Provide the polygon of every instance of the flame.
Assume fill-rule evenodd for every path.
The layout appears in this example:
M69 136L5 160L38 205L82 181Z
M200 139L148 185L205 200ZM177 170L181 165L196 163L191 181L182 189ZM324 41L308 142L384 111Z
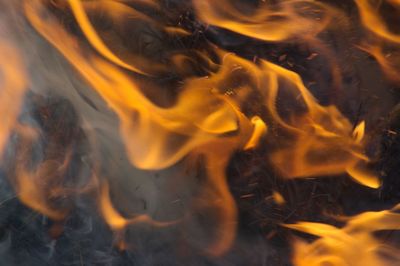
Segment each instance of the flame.
M273 123L276 123L291 136L280 140L281 145L275 152L271 152L271 160L284 176L291 178L322 175L331 175L347 172L357 181L367 186L375 188L379 187L378 178L371 172L367 170L366 164L369 160L363 153L363 145L361 141L364 136L365 123L361 123L353 132L351 123L343 116L335 106L321 106L307 89L298 74L264 60L260 60L260 66L231 54L223 54L223 65L228 71L220 70L219 75L225 80L232 78L229 74L243 72L249 80L246 88L238 88L238 91L255 90L263 96L266 108L273 119ZM293 97L303 111L294 113L287 118L282 116L276 104L278 95L284 92ZM247 97L238 97L237 106L241 106ZM353 170L357 166L358 172Z
M384 44L376 44L365 44L357 46L362 50L368 53L375 58L384 73L388 79L399 83L400 80L398 68L399 56L398 51L390 52L384 52Z
M155 221L147 215L143 214L137 216L133 218L124 218L115 208L112 203L109 192L109 187L108 183L104 182L100 189L100 200L99 200L101 212L107 223L112 229L117 230L122 230L126 228L129 224L143 223L150 224L156 227L163 227L172 225L177 223L177 221L167 222L161 222Z
M273 191L272 196L275 203L279 205L284 205L286 201L285 200L283 196L279 192L275 191Z
M98 58L93 57L91 65L83 56L83 52L72 42L73 38L59 26L57 27L55 23L47 24L38 17L37 10L38 6L27 4L27 16L35 27L52 43L59 49L107 102L112 109L118 114L121 120L121 132L127 144L128 153L133 164L143 169L158 169L167 167L178 161L197 145L206 142L215 136L237 130L237 119L235 111L223 98L215 96L211 91L201 90L202 80L193 81L190 88L184 91L173 108L163 109L150 102L140 91L135 82L110 64ZM183 144L181 145L169 145L170 139ZM209 106L204 111L194 112L194 110L201 110L200 106ZM197 98L202 98L204 102L198 103Z
M370 188L379 188L380 181L374 172L368 169L369 157L365 154L366 136L366 124L364 120L355 126L333 105L322 106L305 85L299 74L263 59L251 61L207 43L210 53L197 50L192 58L185 51L169 53L167 62L153 62L136 54L128 59L121 55L91 20L90 14L102 11L119 26L126 19L135 19L162 29L165 34L189 37L191 32L177 26L165 25L133 7L132 3L140 3L157 10L161 8L155 0L127 1L108 0L90 1L70 0L59 4L61 9L70 11L84 36L84 41L73 35L46 9L46 0L26 0L24 4L24 12L31 25L63 55L89 85L118 117L120 123L119 132L125 146L126 153L133 166L147 170L165 169L182 161L189 167L200 160L204 163L205 181L193 204L196 210L212 214L215 224L205 251L211 256L220 256L227 252L235 240L238 221L236 204L228 186L226 172L232 155L240 151L255 149L268 141L272 142L267 158L283 178L299 178L328 176L346 173L359 183ZM56 201L60 198L94 188L99 189L98 201L100 213L111 229L121 234L130 226L143 223L158 227L166 227L191 221L186 216L176 221L157 221L146 213L124 218L112 200L112 190L107 181L97 182L82 189L66 188L64 177L71 159L71 151L65 151L60 158L46 157L40 165L28 167L30 149L40 132L17 122L29 81L19 49L1 38L0 51L7 56L7 62L0 62L0 106L4 121L0 129L0 152L4 151L11 134L15 131L22 139L18 148L19 156L12 183L19 198L25 205L57 221L64 220L70 208ZM205 23L249 37L268 42L286 42L299 39L310 40L331 27L335 18L340 12L331 6L318 1L292 0L261 3L254 9L247 6L242 9L230 1L192 0L196 16ZM377 231L398 229L400 225L400 205L390 210L363 213L347 219L343 228L321 223L301 222L284 226L319 237L311 243L296 239L294 245L293 264L298 265L394 265L400 258L396 251L387 246L375 235ZM359 47L373 56L390 79L399 81L397 58L385 53L385 44L400 44L400 36L389 29L379 11L378 1L356 0L362 25L375 37ZM181 82L177 98L167 107L156 104L144 92L142 79L157 77L159 70L180 75ZM258 113L246 110L250 97L256 97L262 104ZM198 60L205 64L204 75L194 74L188 66L196 65ZM280 192L273 191L272 198L278 206L286 203ZM281 107L282 98L292 104L291 108ZM399 0L386 0L397 9L400 4ZM126 248L127 244L122 241L119 246Z
M254 116L251 120L251 121L254 125L254 129L253 134L247 143L244 148L244 150L247 150L252 149L258 146L261 139L261 137L265 135L267 131L267 127L265 123L260 117L256 116Z
M27 88L28 81L26 75L24 66L19 51L10 44L3 41L0 44L0 50L2 54L7 55L7 62L1 60L0 71L2 76L0 98L0 112L4 115L0 133L0 151L3 151L10 135L14 131L19 133L24 144L29 140L34 140L37 136L37 132L33 129L18 123L18 117L21 110L22 104ZM62 172L65 166L60 165L55 161L49 160L42 164L34 174L18 166L15 176L15 180L12 180L19 198L22 202L31 208L43 214L56 220L62 219L65 215L65 211L56 209L48 205L51 192L57 188L56 182L59 180L60 171ZM26 155L22 155L23 160L26 159ZM20 166L26 162L21 161Z
M356 127L353 132L353 138L354 138L356 143L361 143L362 140L365 134L365 121L361 121Z
M310 234L320 238L310 243L298 240L294 243L295 251L293 261L296 266L340 265L369 266L393 265L397 264L400 259L398 251L385 244L373 234L383 230L398 230L400 227L400 214L395 212L399 210L399 205L390 210L386 210L377 212L366 212L350 218L346 225L341 228L325 224L306 222L300 222L296 224L285 225L289 228Z
M206 23L251 37L266 41L282 41L295 38L302 38L313 37L326 28L331 23L332 17L335 13L333 8L320 2L312 1L295 0L287 1L278 1L275 5L262 1L255 11L250 12L246 15L246 5L241 10L229 0L214 1L208 0L193 0L197 15Z
M1 54L7 55L7 62L3 61L0 62L0 73L1 77L0 82L0 112L3 117L0 129L0 152L2 153L6 145L11 132L18 127L17 119L21 110L23 100L27 87L27 80L22 59L20 57L20 53L11 43L5 42L2 37L0 44L0 50Z
M125 141L128 155L134 165L144 169L161 169L172 165L194 150L198 153L206 156L209 179L209 188L204 193L209 194L209 205L220 209L220 224L216 239L209 249L210 253L217 255L223 253L228 249L234 238L236 214L235 205L225 180L225 169L231 155L234 151L254 144L261 136L264 127L260 119L254 119L257 129L252 133L253 124L223 95L211 89L214 82L219 79L217 75L212 79L202 78L188 80L175 105L167 109L158 107L143 95L135 82L112 65L93 55L88 61L81 49L70 35L55 21L46 21L39 16L42 7L40 1L30 1L25 4L27 17L35 28L66 57L118 115L121 121L120 132ZM102 213L112 228L120 229L130 223L112 208L107 194L103 192L101 199ZM220 138L225 134L238 132L235 137ZM141 221L145 216L139 216Z
M383 18L379 13L379 7L382 3L382 1L360 0L355 0L361 17L362 25L368 29L369 31L386 40L392 42L396 43L400 43L400 35L392 32L387 26ZM383 2L391 4L396 9L400 8L400 2L397 0L384 0Z
M93 46L96 50L106 58L117 65L132 71L144 74L140 67L129 64L125 62L113 53L106 45L102 40L94 28L89 19L85 11L83 4L80 0L68 0L68 2L78 23L82 31ZM130 16L130 18L139 17L144 20L145 16L132 8L131 8L124 4L117 1L96 1L96 7L100 7L108 12L114 16L112 17L116 20L122 16Z
M50 193L53 188L57 186L54 182L61 179L57 176L59 170L53 168L47 164L43 164L40 168L37 173L32 174L26 171L21 170L17 172L15 181L16 183L16 189L19 199L26 205L34 210L55 220L62 220L67 213L67 211L53 207L50 203L51 197ZM53 170L57 174L50 174Z
M398 73L399 65L398 45L400 42L400 35L392 31L388 26L383 16L380 12L381 6L385 4L390 6L398 12L400 9L400 2L396 0L373 1L369 0L368 1L356 0L357 5L363 27L373 36L367 39L369 40L363 40L361 44L357 46L362 50L368 53L375 58L388 79L399 83L399 71Z
M59 157L56 153L52 152L52 147L48 148L45 153L46 155L44 161L38 165L33 170L29 165L29 154L36 139L37 141L38 132L31 128L32 132L28 138L22 138L20 147L17 148L18 154L17 165L15 171L15 178L11 181L14 185L17 194L19 198L25 205L38 212L54 220L59 221L63 220L68 213L70 208L63 199L86 190L92 186L90 182L83 187L77 188L71 187L66 185L66 174L71 159L72 153L69 151Z
M218 64L209 58L210 65L217 65L217 71L209 70L208 77L193 77L185 79L176 101L170 107L160 107L143 94L141 86L136 76L126 74L121 67L140 74L146 68L139 64L128 64L113 53L102 40L89 20L81 1L68 1L77 22L88 41L101 56L92 52L60 24L45 8L42 0L25 1L25 13L32 26L65 57L117 115L120 121L119 131L124 141L127 154L132 164L140 169L164 169L188 158L204 157L207 180L198 202L198 208L216 210L215 236L207 249L208 253L216 256L224 254L234 241L237 222L237 210L226 180L226 169L233 152L256 148L268 133L267 124L274 124L284 133L278 141L278 147L271 152L270 159L284 177L293 178L348 173L361 184L375 188L379 186L378 179L363 166L369 161L363 150L364 122L353 131L351 124L335 106L321 106L304 85L299 75L265 60L252 62L212 46L219 60ZM199 16L208 23L233 30L239 33L264 40L277 41L304 35L314 36L330 23L330 11L319 22L316 27L315 21L300 14L296 7L306 3L318 9L331 10L323 4L305 1L289 1L281 3L279 12L262 7L253 18L243 17L226 1L219 1L212 5L210 1L193 1ZM124 218L112 205L107 184L102 186L99 202L103 216L112 229L119 230L137 222L155 223L150 217L141 214L132 219ZM249 95L260 95L271 122L254 114L246 114L242 109ZM20 189L25 203L51 217L58 218L59 214L50 212L48 208L43 208L43 199L26 197L38 184L27 182ZM148 21L147 17L139 15L132 9L117 1L99 1L98 5L105 5L114 16L129 13ZM277 104L280 93L285 93L297 106L297 110L284 115ZM184 70L181 63L187 58L183 55L175 54L170 61L172 68ZM233 82L238 75L245 81L242 85ZM285 18L284 22L272 20L278 16Z

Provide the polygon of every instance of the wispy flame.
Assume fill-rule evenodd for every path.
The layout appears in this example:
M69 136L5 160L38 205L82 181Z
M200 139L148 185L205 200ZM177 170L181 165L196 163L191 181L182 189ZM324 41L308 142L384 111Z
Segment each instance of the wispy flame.
M119 26L127 18L157 26L163 34L187 36L190 32L176 25L165 25L134 6L145 5L147 9L161 11L159 1L124 1L112 0L90 1L70 0L55 7L72 14L84 38L79 38L68 30L47 7L54 1L26 0L23 4L25 17L36 31L59 51L87 83L119 118L119 132L131 164L139 169L152 170L165 169L183 161L189 166L200 160L204 163L206 180L192 206L200 211L214 211L216 222L212 238L206 249L207 253L216 256L221 255L228 251L234 241L238 218L235 201L228 186L226 173L231 157L237 152L256 149L268 139L274 139L275 145L269 152L268 159L283 178L300 178L349 174L354 180L367 187L378 188L381 184L375 173L368 168L369 159L365 152L366 123L362 120L355 128L335 105L322 106L307 88L299 74L264 59L251 61L226 51L205 40L207 50L193 52L196 58L191 58L186 51L173 51L161 62L133 53L128 59L117 53L91 20L90 13L103 12ZM330 5L315 1L277 1L277 5L265 1L255 8L243 10L231 1L192 0L196 16L204 23L266 42L314 42L321 33L330 29L340 11ZM294 263L300 265L382 265L381 259L378 255L380 242L371 235L374 231L398 229L399 216L394 211L367 212L354 217L341 229L326 224L310 223L298 223L287 227L315 235L321 238L311 244L296 241ZM61 220L68 214L68 208L56 209L49 200L63 189L63 174L70 159L69 153L62 155L62 163L49 158L34 171L22 166L17 167L14 185L21 201L31 208L55 220ZM5 118L0 131L0 150L4 150L11 133L19 128L17 120L29 82L19 52L1 40L0 51L9 57L9 61L0 63L1 80L0 107ZM158 222L145 213L127 219L113 206L108 182L96 181L99 197L100 212L111 229L120 232L137 223L147 223L160 228L186 222L187 217L174 221ZM400 43L400 37L388 29L370 1L356 0L362 24L366 29L385 41ZM176 98L165 106L156 103L147 95L143 80L147 80L153 90L162 91L163 84L152 82L163 73L179 76L179 86ZM396 76L397 70L382 54L381 46L367 46L361 48L373 55L390 76ZM256 96L262 107L257 114L246 110L250 96ZM202 64L203 74L194 73L187 65ZM280 205L286 204L283 196L275 191L273 198ZM279 104L282 98L293 106L282 108ZM354 250L363 254L360 261ZM392 0L391 4L397 7L400 2ZM279 134L275 137L270 128Z
M347 172L362 184L374 187L379 185L377 179L371 174L367 175L353 169L361 162L369 160L363 154L361 142L363 135L359 127L352 138L351 124L334 106L324 107L320 105L306 88L297 74L263 60L257 65L239 57L216 50L222 62L219 72L209 74L208 78L203 77L185 80L182 90L173 106L169 108L162 108L151 102L142 92L134 77L128 76L115 66L94 54L88 54L75 38L70 34L54 19L48 15L44 18L42 12L46 12L40 0L26 2L25 7L27 17L35 28L60 51L118 115L121 121L120 132L125 142L128 155L134 165L144 169L160 169L171 166L189 154L203 154L206 158L208 181L209 205L221 210L220 223L216 242L209 249L215 255L221 254L228 249L234 238L236 214L235 205L226 183L225 170L233 152L242 149L255 148L266 131L265 123L258 117L248 118L240 111L245 97L232 98L226 95L224 85L231 79L233 71L238 70L248 77L249 83L243 88L236 88L237 93L260 93L274 122L291 135L277 151L272 153L271 159L282 174L288 177L300 177L337 174ZM80 1L69 1L77 21L86 37L99 53L116 65L141 73L140 67L128 65L112 53L104 44L90 22ZM277 97L281 90L287 90L303 107L304 111L286 118L280 115L276 105ZM237 32L267 40L283 40L292 34L285 29L290 29L292 24L278 23L282 28L273 27L277 34L263 37L251 31L246 33L233 25ZM214 5L210 3L194 1L202 18L211 18L219 4ZM110 1L98 3L110 5L111 10L129 12L121 3ZM293 15L292 5L285 4L286 16L294 20L298 27L304 27ZM114 227L121 227L125 222L119 217L109 223ZM321 23L318 32L327 24Z
M295 244L295 253L293 261L296 266L311 265L361 265L375 266L386 265L393 265L397 264L400 258L397 250L385 244L373 234L379 231L388 230L395 230L399 229L400 223L400 214L396 212L400 208L397 206L390 211L370 212L366 212L350 218L344 227L340 228L325 224L318 223L302 222L286 226L293 229L317 236L320 238L313 242L309 243L297 240Z

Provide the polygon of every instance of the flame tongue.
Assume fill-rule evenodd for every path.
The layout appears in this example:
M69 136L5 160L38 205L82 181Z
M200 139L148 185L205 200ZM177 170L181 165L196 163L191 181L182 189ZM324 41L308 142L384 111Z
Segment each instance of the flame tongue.
M325 28L332 18L331 15L332 9L318 2L312 1L279 1L276 6L269 4L262 3L252 15L245 15L243 12L244 8L240 9L236 7L228 0L222 0L217 2L209 0L194 0L193 2L197 13L200 18L207 23L265 41L282 41L294 38L307 36L311 37L316 35ZM301 14L306 8L314 9L315 15L308 17ZM318 25L314 22L319 13L325 12L319 20ZM314 7L306 7L302 4L312 5Z
M343 228L337 228L333 226L324 224L303 222L286 226L293 229L311 234L321 238L311 243L305 243L300 241L296 241L295 246L296 253L294 259L295 265L378 265L392 265L391 262L398 262L400 258L397 251L390 249L390 247L383 244L375 237L373 233L381 230L397 230L400 225L400 214L394 212L399 209L396 207L391 211L367 212L351 218ZM358 252L353 252L355 248Z
M354 167L367 159L362 153L363 126L358 126L352 137L351 124L334 106L324 107L318 104L297 74L269 62L263 60L257 65L235 55L226 53L216 48L222 62L219 70L208 77L186 79L175 103L170 108L163 108L155 104L142 93L140 85L134 77L126 75L118 66L139 73L143 73L140 66L129 65L116 56L104 43L90 22L80 1L69 1L73 13L85 36L102 57L87 52L50 14L43 16L44 8L40 0L25 2L26 16L35 28L60 51L118 116L120 120L120 132L124 140L127 153L132 163L137 167L145 169L161 169L171 166L188 155L201 154L205 157L208 181L203 193L208 196L209 207L219 210L216 239L209 249L213 255L220 255L227 251L234 238L236 215L235 205L226 183L225 170L232 154L238 150L255 148L267 132L265 122L258 116L248 117L241 112L241 107L246 104L247 95L257 93L263 96L266 108L272 118L272 123L276 123L283 131L287 131L291 137L283 141L284 145L271 155L271 159L284 176L288 178L337 174L347 172L364 185L377 187L376 177ZM300 21L294 15L291 5L283 4L283 14L294 20L289 22L270 36L259 36L253 24L234 28L240 33L265 40L282 40L291 37L295 33L284 31ZM284 117L276 104L278 95L283 92L295 97L304 111ZM227 4L226 0L213 6L208 2L194 1L202 19L208 19L220 26L231 27L217 18L219 4ZM107 220L113 228L122 229L130 223L120 216L112 209L106 194L102 193L103 215L116 218ZM246 82L244 86L228 85L235 73L243 77ZM110 5L115 9L130 12L120 3L111 1L100 3ZM234 96L226 95L227 88L236 91ZM267 12L257 17L276 16ZM236 11L229 9L233 17ZM204 12L212 15L205 17Z
M127 157L132 166L144 170L164 170L181 162L190 168L201 160L204 171L201 186L192 200L193 209L187 212L213 213L210 218L215 222L205 248L208 255L217 256L225 254L233 244L238 222L236 204L228 186L226 172L232 156L238 152L253 150L261 146L269 147L268 158L281 177L288 179L337 175L347 173L358 183L371 188L379 188L379 178L367 168L370 160L364 151L366 125L364 120L354 127L335 105L322 106L307 88L299 74L264 59L252 61L225 51L204 39L204 49L188 48L162 52L162 58L144 56L140 48L124 58L122 44L115 44L105 31L97 29L90 16L91 12L103 12L118 27L131 20L159 30L161 36L183 36L190 39L190 31L167 23L147 10L161 12L161 4L156 1L121 1L113 0L89 1L69 0L65 3L58 3L64 12L70 12L82 34L80 38L73 34L50 11L45 0L22 0L26 17L35 30L57 49L91 88L118 118L120 128L116 130L123 142ZM109 182L98 180L99 170L94 170L92 179L84 189L66 189L64 177L73 153L67 147L57 156L53 154L52 146L45 151L43 162L34 167L28 167L26 162L34 142L41 132L19 124L18 119L24 97L30 82L17 49L11 44L0 40L0 51L8 56L9 62L0 64L1 79L0 106L5 118L0 131L0 151L4 151L8 140L15 130L20 136L19 159L12 182L21 201L31 208L55 220L63 220L68 213L70 207L60 208L51 200L88 190L98 189L98 203L100 212L111 229L121 234L131 225L145 223L157 227L166 227L181 223L190 223L195 217L186 216L173 221L156 221L147 213L125 218L114 206ZM260 41L275 43L297 41L314 45L324 52L328 49L318 41L319 34L333 27L334 16L343 15L338 9L318 1L293 0L259 4L256 8L242 7L230 1L192 0L195 15L203 22ZM326 224L303 222L286 226L292 229L318 236L318 240L311 243L296 241L294 263L298 265L385 265L378 252L388 252L372 234L377 231L398 229L399 216L397 207L391 211L369 212L350 218L342 229ZM396 80L396 64L383 55L383 42L400 43L398 35L390 31L371 2L356 0L361 22L366 30L380 40L372 43L367 42L362 49L372 54L390 77ZM171 84L162 84L166 76L173 76L176 93L166 105L157 104L146 89L162 94ZM274 190L273 198L280 207L286 206L286 198ZM89 132L93 122L82 114ZM397 8L400 1L390 0L390 4ZM257 99L257 109L251 104L252 99ZM362 254L362 259L353 251L354 247ZM59 140L55 137L48 140L55 143ZM141 4L147 8L135 8Z
M2 54L6 54L8 58L8 62L2 61L0 65L0 72L1 78L0 82L1 86L0 97L0 111L4 118L0 132L0 153L4 150L7 141L11 133L17 125L17 120L22 104L24 95L26 91L27 82L24 70L23 62L17 50L13 47L11 43L7 43L2 39L5 37L1 37L0 50Z

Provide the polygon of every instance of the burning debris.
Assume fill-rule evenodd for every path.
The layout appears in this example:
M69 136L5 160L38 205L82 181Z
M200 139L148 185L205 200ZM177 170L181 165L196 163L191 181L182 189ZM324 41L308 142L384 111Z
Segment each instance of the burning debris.
M0 248L6 265L336 265L396 265L400 263L398 242L400 185L397 179L399 155L398 127L399 41L398 17L400 2L396 0L334 1L291 0L263 1L221 0L19 0L0 2L0 49L1 97L4 119L0 132L0 149L2 153L0 226L2 234Z

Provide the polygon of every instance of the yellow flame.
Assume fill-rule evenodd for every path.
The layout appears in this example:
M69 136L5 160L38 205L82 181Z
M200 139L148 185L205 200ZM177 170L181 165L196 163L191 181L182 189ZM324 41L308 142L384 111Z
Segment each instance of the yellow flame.
M167 167L175 163L194 150L206 156L209 184L203 193L209 194L209 203L210 207L219 209L219 222L216 239L208 249L210 254L219 255L225 252L233 241L236 228L236 208L226 182L225 169L231 154L236 150L243 149L252 135L253 125L224 95L212 89L219 79L218 75L211 79L203 78L188 80L175 105L170 108L162 108L155 105L141 93L134 81L112 65L94 56L87 59L79 46L74 42L72 37L54 21L46 21L39 16L42 7L39 1L31 1L25 5L27 17L35 28L60 51L103 98L118 115L121 121L121 133L125 141L128 154L133 164L140 168L151 169L158 169ZM112 228L121 229L129 223L113 209L109 199L104 189L101 199L102 212L105 218ZM259 120L257 127L257 132L261 131L262 124ZM232 137L221 137L226 134L238 132ZM262 133L255 133L254 142Z
M356 143L361 143L362 140L364 136L365 132L365 121L361 121L356 127L353 132L353 136L355 140Z
M251 137L247 143L244 148L244 150L247 150L252 149L258 146L259 143L261 138L265 135L267 131L267 127L263 120L260 117L256 116L252 118L251 121L254 125L254 129L253 133Z
M140 91L135 82L112 65L98 58L94 57L88 60L84 57L80 48L74 45L73 38L55 22L45 22L37 14L40 2L34 1L26 5L27 16L31 22L52 44L56 46L106 101L109 105L119 116L121 120L121 131L126 143L126 147L131 160L136 166L147 169L158 169L167 167L178 161L196 146L218 136L218 135L238 130L237 115L232 106L221 97L209 90L204 90L203 84L207 83L207 79L190 80L186 89L182 92L175 106L168 109L160 108L147 99ZM175 145L170 145L171 141L175 141Z
M199 156L204 159L207 178L199 200L199 207L216 210L215 238L207 249L208 253L216 256L224 254L234 241L237 222L237 210L226 180L226 169L233 152L255 148L267 133L267 124L272 123L284 134L278 137L276 148L270 152L270 160L285 178L294 178L349 173L355 180L369 187L377 187L379 183L375 175L369 172L364 165L369 161L363 150L364 122L352 130L352 125L335 106L321 106L306 87L298 74L264 60L255 63L223 51L211 45L220 62L215 71L209 70L209 76L184 79L177 100L169 107L159 107L142 93L138 78L127 74L118 67L124 67L139 73L144 66L128 65L112 53L99 36L90 22L80 1L68 0L78 23L88 40L103 57L88 52L86 47L64 29L57 20L46 11L41 0L24 1L26 16L35 29L65 57L117 115L120 121L120 133L124 141L127 154L132 164L141 169L162 169L173 165L182 160ZM244 16L225 0L215 2L195 0L194 4L198 14L205 22L256 38L268 41L280 41L299 36L314 36L330 23L332 11L330 7L314 1L283 1L278 10L264 6L253 16ZM107 223L115 230L122 230L127 226L138 221L152 222L151 217L140 215L132 219L124 218L112 205L107 183L101 188L100 203L101 211ZM251 94L260 96L270 121L254 114L245 114L242 108ZM316 23L315 16L308 17L296 10L305 4L311 5L312 9L325 10L324 16ZM284 113L277 103L281 92L297 106L290 112ZM112 1L100 1L110 6L112 12L129 12L119 3ZM169 62L180 65L185 56L176 53ZM239 76L244 81L240 84L234 80ZM28 188L24 191L29 191L33 188L27 182ZM183 66L173 66L174 68L183 70ZM283 200L276 196L278 204ZM282 22L277 17L284 18Z
M346 172L359 182L365 185L376 188L379 184L378 178L372 172L368 171L366 165L368 159L363 153L363 145L361 141L364 135L363 131L364 123L360 124L353 133L351 124L340 112L335 106L321 106L307 89L298 74L266 61L262 59L259 66L231 54L226 54L222 63L230 69L240 69L249 76L248 86L261 93L264 98L266 108L275 122L291 136L280 139L281 146L275 151L271 152L271 159L282 175L290 178L340 174ZM303 111L293 113L287 119L281 115L276 104L278 95L283 90L294 98ZM221 71L220 77L226 75ZM354 170L357 165L358 171Z
M96 50L106 58L118 65L127 69L143 74L143 71L138 67L128 64L114 54L104 43L97 33L90 21L88 17L80 0L68 0L72 10L78 23L86 37ZM116 1L99 1L95 4L102 4L106 9L110 9L114 12L119 13L125 12L132 16L142 16L139 12L135 12L134 10L123 4Z
M358 8L363 26L378 36L384 39L392 42L399 43L400 41L400 35L392 32L389 30L383 18L379 13L379 7L382 1L362 0L355 0ZM395 8L400 8L400 2L396 0L384 0L383 2L391 3Z
M261 3L256 10L247 14L241 9L233 5L232 1L228 0L213 1L211 0L193 0L197 15L206 23L230 30L251 37L266 41L283 41L288 39L313 37L326 28L331 21L334 13L334 9L320 2L299 0L282 1L278 1L276 5L265 2ZM311 11L314 15L307 16L303 14L305 10Z
M400 228L400 214L395 212L400 208L397 205L392 211L388 210L376 212L366 212L350 218L344 227L340 228L325 224L306 222L300 222L296 224L286 225L287 227L320 237L320 238L310 243L298 240L294 243L295 252L293 256L293 263L297 266L321 266L326 265L343 266L347 265L362 266L374 266L395 265L400 259L398 251L392 248L374 235L375 232L386 230L396 230Z
M396 82L400 82L399 73L399 51L397 46L400 42L400 34L393 32L385 21L385 19L380 9L383 4L389 5L398 12L400 9L400 2L397 0L374 1L370 0L355 0L357 5L363 27L367 29L373 35L367 40L363 40L358 47L362 50L368 53L375 58L384 73L388 79ZM392 52L386 52L385 49L390 47Z

